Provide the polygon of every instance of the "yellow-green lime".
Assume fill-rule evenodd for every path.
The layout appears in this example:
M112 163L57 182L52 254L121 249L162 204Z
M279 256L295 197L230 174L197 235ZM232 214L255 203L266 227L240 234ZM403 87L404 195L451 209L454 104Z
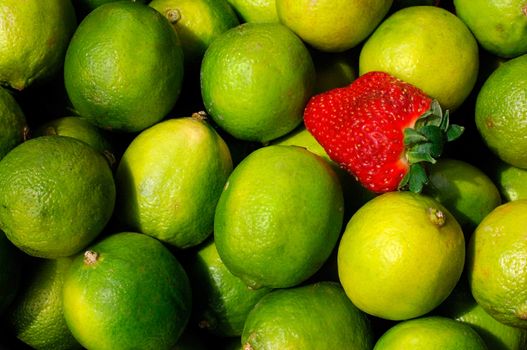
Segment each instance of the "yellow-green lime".
M311 46L321 51L340 52L350 49L356 46L369 36L386 15L392 4L392 0L362 0L358 1L336 0L276 0L276 8L278 16L281 22L290 28Z
M243 22L250 22L263 23L261 22L278 23L279 21L278 16L276 10L276 0L227 0L234 9L239 17Z
M492 53L502 57L513 57L527 53L527 2L524 0L454 0L456 15L463 20L473 33L481 46Z
M86 143L104 155L108 160L112 166L116 162L116 158L114 148L110 140L110 136L106 131L99 128L82 117L74 116L67 116L58 118L45 122L32 131L31 136L36 137L50 135L56 135L73 137Z
M62 297L64 277L72 262L72 258L61 258L57 259L36 259L24 267L24 274L20 290L7 316L8 324L14 335L23 342L35 349L63 350L82 349L81 345L76 341L66 324L63 313Z
M193 292L193 302L194 306L192 319L197 326L213 334L224 337L230 337L241 336L247 315L258 301L272 289L268 288L251 289L240 279L232 274L226 267L220 258L213 240L210 240L200 248L191 258L187 268Z
M477 128L482 138L491 151L497 155L500 159L516 167L527 168L527 154L525 150L527 146L527 140L525 136L527 132L527 96L525 92L527 88L527 53L516 58L509 60L501 65L487 78L477 95L475 107L475 120Z
M519 199L527 199L527 169L521 169L500 161L495 168L494 180L500 192L504 202L513 201Z
M359 75L372 71L384 71L418 87L431 97L437 99L443 108L453 110L460 106L472 91L477 79L479 62L477 42L471 32L461 20L446 9L434 6L411 6L399 10L384 20L367 40L361 50L359 60Z
M87 349L147 349L170 350L174 348L187 323L191 308L191 294L188 277L177 259L161 242L147 235L129 232L120 232L108 236L76 256L65 277L63 289L63 304L66 323L77 340Z
M129 144L122 157L118 166L116 175L117 193L116 216L127 228L150 235L179 248L185 248L199 244L213 232L213 223L216 205L233 166L229 150L222 137L197 113L194 117L175 118L163 121L143 131Z
M19 104L7 89L0 87L0 129L2 132L0 135L0 160L13 148L24 141L28 129L25 116Z
M481 350L487 350L488 348L479 334L467 324L446 317L436 316L430 316L401 322L392 327L379 338L375 345L374 350Z
M487 345L489 349L496 350L522 350L527 348L527 329L523 329L506 325L498 321L488 314L474 299L471 294L465 274L456 287L447 299L441 305L437 310L438 314L445 316L470 325L481 337Z
M488 176L481 170L472 164L456 159L442 158L437 161L437 163L430 167L429 178L429 183L425 188L424 193L432 197L441 203L453 214L464 230L466 237L471 234L484 217L496 207L501 204L501 197L498 188Z
M389 320L403 320L421 316L431 311L447 298L460 278L464 266L465 252L465 243L463 233L457 221L447 209L435 200L424 195L410 192L388 192L369 201L354 214L347 225L338 247L338 269L340 281L352 302L366 313Z
M527 328L527 263L527 239L527 199L518 199L501 205L488 214L476 229L470 239L467 258L467 273L472 294L479 305L488 313L498 321L513 327Z
M373 343L373 333L367 316L353 305L347 297L342 288L337 282L327 282L326 281L293 288L275 290L263 297L248 315L242 335L243 350L300 349L307 350L346 349L363 350L372 349Z
M42 136L27 141L16 147L0 161L0 229L4 231L11 242L27 254L39 257L52 258L68 256L76 253L86 246L101 232L112 215L115 198L115 187L112 172L106 159L98 152L84 142L70 137L60 136Z
M292 130L302 122L304 108L313 91L315 80L314 66L309 52L301 40L290 30L282 24L274 23L244 23L220 35L207 49L201 67L201 92L206 110L220 127L236 138L248 141L267 142L284 135Z
M19 288L21 272L20 267L20 257L17 248L10 242L2 231L0 231L0 266L2 267L0 270L0 315L3 315L5 310L12 302L18 292Z
M177 34L167 19L153 8L141 3L128 1L118 1L101 5L87 15L79 25L70 42L64 62L64 78L67 94L77 114L89 120L100 127L117 131L136 132L154 124L166 116L178 100L183 78L183 54Z
M165 16L172 24L178 34L180 40L184 55L185 64L200 64L205 51L212 41L225 31L240 24L239 21L233 9L226 0L153 0L148 4Z
M0 85L7 85L18 90L23 90L35 82L47 79L59 72L64 61L64 56L70 39L77 26L75 12L70 0L27 0L22 2L15 0L3 0L0 4L0 18L2 19L0 27L0 72Z
M272 145L257 149L241 161L235 168L226 184L217 206L214 222L214 236L217 249L222 261L229 270L252 288L268 287L281 288L294 286L304 281L316 272L327 259L335 246L340 233L343 215L343 199L341 187L337 176L328 163L322 158L301 147L293 146Z

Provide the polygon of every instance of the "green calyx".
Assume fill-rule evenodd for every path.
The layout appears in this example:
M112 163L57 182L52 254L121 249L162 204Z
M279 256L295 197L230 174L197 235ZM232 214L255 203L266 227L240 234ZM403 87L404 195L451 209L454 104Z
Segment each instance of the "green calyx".
M440 104L436 100L432 101L430 109L421 115L417 120L413 128L406 128L404 131L404 143L406 151L406 157L410 165L409 170L399 184L398 189L403 190L408 189L413 192L420 192L428 180L425 164L429 163L434 164L441 155L446 142L452 141L458 138L462 135L464 128L458 125L449 123L449 114L448 110L443 113Z

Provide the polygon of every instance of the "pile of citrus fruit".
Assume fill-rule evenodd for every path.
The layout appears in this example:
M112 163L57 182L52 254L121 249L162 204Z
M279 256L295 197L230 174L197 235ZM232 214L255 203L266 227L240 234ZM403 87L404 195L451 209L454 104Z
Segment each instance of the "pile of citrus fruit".
M527 0L316 0L4 0L0 2L0 349L193 349L515 350L527 350Z

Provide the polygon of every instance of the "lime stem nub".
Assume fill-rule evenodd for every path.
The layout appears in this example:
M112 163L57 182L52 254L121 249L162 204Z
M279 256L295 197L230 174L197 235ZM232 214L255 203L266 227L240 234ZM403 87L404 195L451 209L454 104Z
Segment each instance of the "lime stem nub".
M440 210L436 208L429 208L428 211L430 221L435 225L440 227L444 225L446 220L445 214Z
M96 252L91 250L87 250L84 254L84 263L87 265L93 265L97 260L99 256L100 255Z
M165 13L166 17L172 25L173 24L174 24L181 19L181 14L179 10L177 9L167 9Z

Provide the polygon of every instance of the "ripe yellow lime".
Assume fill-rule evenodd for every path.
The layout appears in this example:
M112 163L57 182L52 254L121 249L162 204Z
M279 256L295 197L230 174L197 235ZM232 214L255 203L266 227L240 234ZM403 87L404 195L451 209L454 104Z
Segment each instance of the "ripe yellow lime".
M425 188L424 192L438 201L446 207L454 216L462 227L467 237L470 235L483 218L496 207L501 204L501 197L498 188L492 181L483 171L467 162L454 159L442 158L430 168L429 178L430 182Z
M472 91L477 79L479 62L477 42L471 32L461 20L453 14L445 9L434 6L411 6L395 12L381 23L367 40L361 50L359 60L359 75L372 71L384 71L418 87L431 97L437 99L444 108L453 110L460 106Z
M14 335L23 342L36 349L62 350L82 349L81 345L76 341L66 324L63 313L62 297L64 277L72 262L72 258L62 258L58 259L36 259L24 267L24 274L20 290L7 316L8 324Z
M527 328L527 263L527 242L525 238L527 234L527 200L522 199L508 202L498 207L485 217L470 238L467 259L467 270L471 291L478 304L488 313L500 322L514 327Z
M309 350L344 349L364 350L371 349L373 345L373 334L368 318L352 304L338 283L326 281L293 288L277 290L273 291L262 298L248 315L242 337L243 350L274 349L298 349Z
M358 1L338 0L276 0L276 8L278 16L281 22L290 28L306 42L313 47L322 51L341 52L356 46L372 33L375 28L383 19L392 5L392 0L362 0Z
M172 24L178 34L180 40L184 55L185 64L200 64L205 51L212 41L221 34L229 29L238 25L239 21L233 9L226 0L153 0L148 4L165 16Z
M48 78L59 72L62 66L69 41L77 25L75 12L70 0L29 0L21 2L16 0L3 0L0 4L0 43L0 85L6 84L17 90L22 90L34 83Z
M502 197L505 202L512 201L519 199L527 199L527 169L521 169L500 161L495 168L494 180L500 192Z
M300 39L290 30L281 24L273 23L246 23L229 30L217 38L206 51L201 68L201 91L205 108L215 122L228 133L239 139L247 141L266 142L284 135L300 124L303 117L303 110L313 91L315 80L315 70L310 54Z
M468 325L458 321L449 318L438 316L430 316L401 322L392 327L380 337L375 345L374 350L482 350L487 350L487 346L477 332Z
M251 289L240 279L230 272L220 258L213 240L209 240L206 244L199 248L195 254L191 257L187 268L193 292L193 314L191 318L197 326L215 335L226 337L232 337L241 336L247 315L258 301L272 289L268 288Z
M84 142L103 154L108 160L111 166L115 165L116 159L114 148L110 140L110 135L85 119L77 116L68 116L54 119L39 125L39 127L32 131L31 136L34 137L50 135L68 136L75 138Z
M16 147L0 161L0 229L4 231L11 242L27 254L39 257L52 258L68 256L76 253L86 246L102 231L112 214L115 198L115 187L112 172L106 160L101 154L85 143L70 137L60 136L42 136L27 141Z
M327 259L335 246L341 229L343 213L343 201L341 187L336 174L325 160L301 147L293 146L272 145L257 149L239 163L230 176L218 203L214 223L214 236L218 252L222 260L229 270L252 288L268 287L279 288L294 286L304 281L318 270Z
M509 60L498 67L486 80L478 93L475 108L475 120L478 131L488 147L502 160L516 167L527 168L527 154L525 150L527 146L527 99L525 92L527 88L527 53L516 58Z
M21 272L20 267L20 262L21 258L18 253L18 249L7 239L4 233L0 230L0 266L3 266L0 270L0 315L3 315L5 310L12 302L19 290Z
M261 23L265 22L272 23L278 23L279 21L278 16L276 10L276 0L227 0L234 9L239 17L243 22L250 22Z
M471 30L481 46L492 53L502 57L515 57L527 53L527 3L523 0L454 0L456 15L462 19Z
M338 248L338 266L339 278L351 301L362 310L372 315L389 320L403 320L421 316L435 308L450 294L460 277L464 266L465 244L463 233L455 218L440 203L425 195L408 192L390 192L376 197L368 202L353 215L346 227Z
M449 317L469 325L478 333L485 342L490 350L522 350L527 348L527 329L523 329L506 325L498 321L492 317L479 305L476 302L471 294L466 275L464 275L454 290L441 306L438 308L437 313L444 316Z
M6 89L0 87L0 129L2 132L0 135L0 160L13 148L24 141L28 129L24 113L15 99Z
M161 120L174 106L179 96L183 77L183 53L176 33L167 19L157 11L144 4L128 1L118 1L101 5L87 15L79 25L70 42L64 62L64 80L67 93L76 112L100 127L117 131L137 132Z
M125 151L119 163L116 175L117 193L116 216L128 229L147 234L179 248L185 248L199 244L212 234L215 208L233 166L229 150L223 140L209 124L198 116L165 120L145 130L134 139Z
M188 278L180 263L170 251L157 240L144 234L125 232L119 232L106 237L76 256L65 277L63 289L63 306L66 323L77 340L87 349L115 350L124 349L147 349L170 350L174 348L187 323L191 308L191 295Z

